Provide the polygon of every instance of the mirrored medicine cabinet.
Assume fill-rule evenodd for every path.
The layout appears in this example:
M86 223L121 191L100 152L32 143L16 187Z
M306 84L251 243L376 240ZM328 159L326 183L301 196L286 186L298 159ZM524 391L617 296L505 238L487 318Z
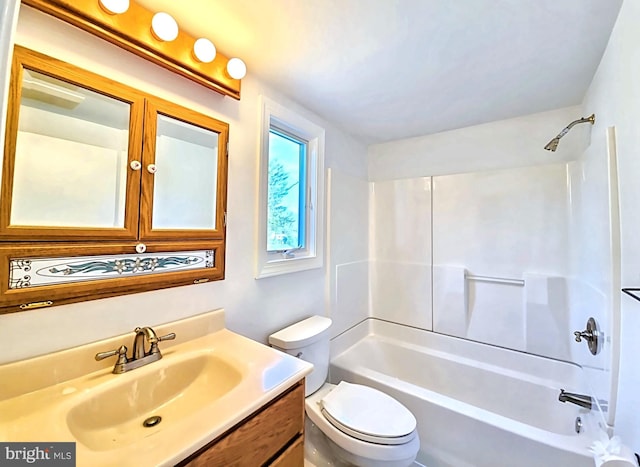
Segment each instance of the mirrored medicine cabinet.
M12 64L2 176L0 224L0 313L17 311L154 289L223 279L228 145L228 124L23 47L15 46Z

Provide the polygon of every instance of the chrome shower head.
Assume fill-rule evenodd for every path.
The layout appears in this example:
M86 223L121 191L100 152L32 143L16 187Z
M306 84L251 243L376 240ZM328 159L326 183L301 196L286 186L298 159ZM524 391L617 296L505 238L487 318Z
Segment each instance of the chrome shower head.
M554 152L555 152L558 146L560 139L559 137L555 137L543 148L545 149Z
M571 128L577 124L590 122L593 125L595 122L595 114L592 114L591 116L579 119L572 122L566 127L554 138L543 148L545 149L554 152L557 150L558 145L561 138L568 133Z

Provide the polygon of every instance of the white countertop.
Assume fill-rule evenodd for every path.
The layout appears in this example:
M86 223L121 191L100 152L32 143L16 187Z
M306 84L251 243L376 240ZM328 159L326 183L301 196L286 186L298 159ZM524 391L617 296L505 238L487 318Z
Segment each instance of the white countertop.
M313 365L230 331L224 328L224 310L218 310L200 316L155 327L157 335L174 331L178 336L174 345L160 342L163 359L120 375L112 374L113 358L106 365L93 361L96 351L115 349L124 338L130 340L126 344L129 348L134 334L123 336L45 356L0 366L0 441L39 442L75 441L78 467L115 465L122 466L173 465L199 449L232 427L311 372ZM212 401L194 400L198 407L189 407L184 416L170 416L154 428L142 428L141 423L149 414L140 414L140 423L135 422L135 432L115 433L121 438L112 446L90 447L78 439L70 427L69 414L77 405L88 400L94 405L99 404L101 395L112 388L128 387L127 392L141 398L153 392L153 387L136 387L138 381L146 381L164 367L177 364L187 356L212 355L230 365L239 376L239 380L230 391ZM102 366L98 371L85 372L93 366ZM211 384L215 386L215 378L211 378ZM162 408L155 410L162 416ZM122 401L126 404L136 401Z

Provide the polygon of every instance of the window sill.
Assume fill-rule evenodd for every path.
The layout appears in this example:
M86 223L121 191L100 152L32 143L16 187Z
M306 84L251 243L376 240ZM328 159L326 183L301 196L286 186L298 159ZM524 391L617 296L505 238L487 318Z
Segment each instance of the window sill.
M285 259L273 260L263 263L258 266L255 278L259 279L308 270L322 268L323 264L322 259L316 256L304 256L302 257L291 258Z

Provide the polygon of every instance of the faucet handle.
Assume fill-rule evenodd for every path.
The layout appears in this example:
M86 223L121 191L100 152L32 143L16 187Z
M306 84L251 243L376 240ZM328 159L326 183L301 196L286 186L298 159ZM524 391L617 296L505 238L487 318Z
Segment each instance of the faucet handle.
M174 333L169 333L169 334L162 336L158 337L157 340L159 342L167 340L173 340L176 338L176 334Z
M587 322L586 329L585 331L574 331L573 333L576 342L586 341L589 349L592 355L596 355L600 350L602 343L603 337L599 331L597 323L593 317L590 317Z
M584 338L588 341L592 339L593 339L593 333L590 331L574 331L575 341L578 342L582 342L583 337Z
M172 340L176 338L176 334L174 333L170 333L168 334L163 336L157 337L156 341L151 343L150 354L160 354L160 351L158 347L158 343L162 341L168 340Z
M98 361L117 355L118 357L116 364L125 363L127 362L127 346L121 345L118 349L110 351L100 352L95 355L95 360Z

